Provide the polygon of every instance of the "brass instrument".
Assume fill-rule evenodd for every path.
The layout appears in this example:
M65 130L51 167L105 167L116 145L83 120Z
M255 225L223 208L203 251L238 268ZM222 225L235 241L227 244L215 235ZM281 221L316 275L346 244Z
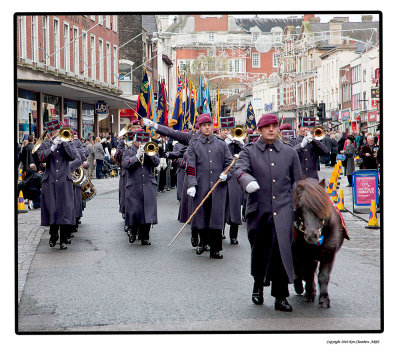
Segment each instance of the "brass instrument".
M77 186L81 186L83 181L84 181L85 177L84 168L83 170L82 166L81 166L71 173L73 180L73 184Z
M35 153L39 148L43 141L46 137L48 133L48 132L46 129L40 136L36 142L32 150L32 153Z
M153 141L148 141L150 142L145 143L143 147L144 151L144 154L151 157L157 154L159 150L158 144L157 143ZM140 160L140 161L143 166L144 160L144 155Z
M243 125L237 125L232 131L233 136L233 140L243 142L247 134L247 130L245 126Z
M324 127L318 126L316 127L315 127L312 133L313 138L316 140L321 140L325 137L327 133Z
M128 124L125 125L121 130L118 135L118 137L121 137L125 135L129 130L131 126L129 122Z

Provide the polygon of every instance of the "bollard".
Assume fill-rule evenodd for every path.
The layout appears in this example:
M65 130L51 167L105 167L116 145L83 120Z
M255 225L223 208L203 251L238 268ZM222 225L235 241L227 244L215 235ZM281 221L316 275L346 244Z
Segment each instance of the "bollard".
M340 190L339 193L339 200L336 206L340 211L344 211L345 210L344 203L343 190Z
M368 224L365 228L372 229L379 229L377 217L376 208L376 202L377 201L373 200L371 202L370 214Z

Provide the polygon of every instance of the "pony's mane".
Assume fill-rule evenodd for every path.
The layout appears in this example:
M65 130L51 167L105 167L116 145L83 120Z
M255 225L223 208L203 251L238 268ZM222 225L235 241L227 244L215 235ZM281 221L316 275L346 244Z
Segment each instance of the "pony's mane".
M296 189L294 195L294 202L296 207L301 206L302 208L306 208L310 210L320 219L325 219L330 217L332 212L332 205L330 202L329 197L322 186L315 179L307 178L308 179L301 180L296 183Z

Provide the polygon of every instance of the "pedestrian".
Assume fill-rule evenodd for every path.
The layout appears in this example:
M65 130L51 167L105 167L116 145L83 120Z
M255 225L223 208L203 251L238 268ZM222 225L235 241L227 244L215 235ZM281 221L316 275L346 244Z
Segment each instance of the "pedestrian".
M360 151L359 156L363 160L363 164L362 169L377 169L377 152L379 147L374 143L374 137L371 135L367 137L367 144L361 147Z
M275 299L275 309L282 311L292 311L292 307L286 299L289 295L288 284L293 282L293 265L291 247L293 231L293 198L292 193L296 181L300 180L302 172L298 154L293 147L281 142L278 137L278 118L271 114L265 114L260 119L257 126L260 137L256 142L245 146L240 154L235 171L235 176L240 186L248 195L247 199L246 214L248 237L251 247L251 274L254 280L252 296L253 303L260 305L264 303L263 288L271 284L271 294Z
M188 185L187 194L193 198L193 208L197 208L206 195L219 179L222 181L215 189L213 193L205 201L194 216L192 222L192 227L199 229L200 241L196 251L198 255L202 254L206 249L206 245L210 245L210 258L217 259L222 259L223 255L219 252L222 250L222 230L224 226L225 218L225 206L227 191L227 180L231 174L223 174L230 164L232 160L228 147L225 142L213 134L213 123L210 114L202 114L196 119L200 129L200 136L190 141L187 152L188 164L187 168L188 180Z
M42 177L41 173L37 172L35 164L31 164L30 168L25 171L23 171L21 175L22 181L18 183L17 187L18 191L22 191L24 198L29 199L28 206L30 208L36 209L41 207L41 193Z
M34 137L33 135L29 135L26 143L25 146L23 146L21 154L22 170L25 171L29 170L31 164L35 164L38 170L39 166L39 162L36 153L33 154L32 152L34 145Z
M67 249L67 242L70 232L70 226L75 224L74 204L73 195L73 185L71 173L69 167L69 162L75 159L77 154L72 141L61 141L61 138L57 136L54 140L44 140L41 144L37 152L40 163L46 163L46 168L42 178L41 211L41 226L50 226L50 238L49 243L50 247L54 247L60 237L60 250Z
M99 179L103 178L102 168L105 155L104 149L101 143L101 141L100 137L96 137L96 142L94 146L94 151L96 163L96 178Z
M301 120L298 125L298 134L295 139L293 139L292 145L293 145L298 154L301 166L302 173L305 178L310 178L319 179L318 175L319 159L320 155L325 155L329 151L324 144L320 141L315 139L311 134L312 128L303 126Z
M111 140L111 144L112 148L117 148L118 144L118 141L116 132L115 131L112 135Z
M342 132L342 135L338 141L338 150L339 152L343 150L344 150L344 146L347 139L347 134L346 132Z
M88 158L87 158L89 166L88 167L88 177L91 178L92 178L94 168L95 164L94 141L93 143L93 139L88 137L86 140L85 145L87 149L89 152Z
M323 143L327 149L327 153L325 155L321 156L321 163L324 163L325 167L329 167L330 163L330 156L331 152L332 144L331 138L328 132L327 132L324 137L321 141L322 145Z
M141 245L151 245L149 238L151 224L157 224L157 184L152 170L157 167L160 162L160 159L157 154L150 156L144 153L143 144L141 146L138 142L134 142L131 146L123 151L122 158L122 168L126 169L125 204L125 226L127 226L129 241L132 244L137 238L141 240ZM135 136L139 132L144 132L143 128L135 131ZM149 133L146 133L149 140Z
M330 135L331 141L331 145L330 162L330 166L333 167L334 167L336 163L336 159L338 152L338 144L334 132L331 132Z
M344 149L339 152L346 156L346 158L344 162L345 174L346 175L348 180L348 184L347 187L352 187L352 175L355 170L355 167L354 158L356 150L355 143L355 138L353 135L349 134L348 136L347 134L347 141L345 149Z

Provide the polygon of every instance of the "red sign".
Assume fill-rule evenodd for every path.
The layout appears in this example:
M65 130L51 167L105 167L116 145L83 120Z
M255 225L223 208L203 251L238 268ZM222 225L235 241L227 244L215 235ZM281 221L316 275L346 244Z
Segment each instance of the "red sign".
M376 178L372 176L371 177L367 176L362 176L364 177L360 178L356 185L357 204L364 204L369 205L371 202L371 200L376 200Z
M375 77L373 78L373 82L374 82L376 87L379 87L380 81L379 83L380 77L380 70L381 69L377 68L375 70Z
M357 122L352 122L352 132L357 132Z
M377 111L370 111L372 112L368 112L368 121L370 122L377 121Z

